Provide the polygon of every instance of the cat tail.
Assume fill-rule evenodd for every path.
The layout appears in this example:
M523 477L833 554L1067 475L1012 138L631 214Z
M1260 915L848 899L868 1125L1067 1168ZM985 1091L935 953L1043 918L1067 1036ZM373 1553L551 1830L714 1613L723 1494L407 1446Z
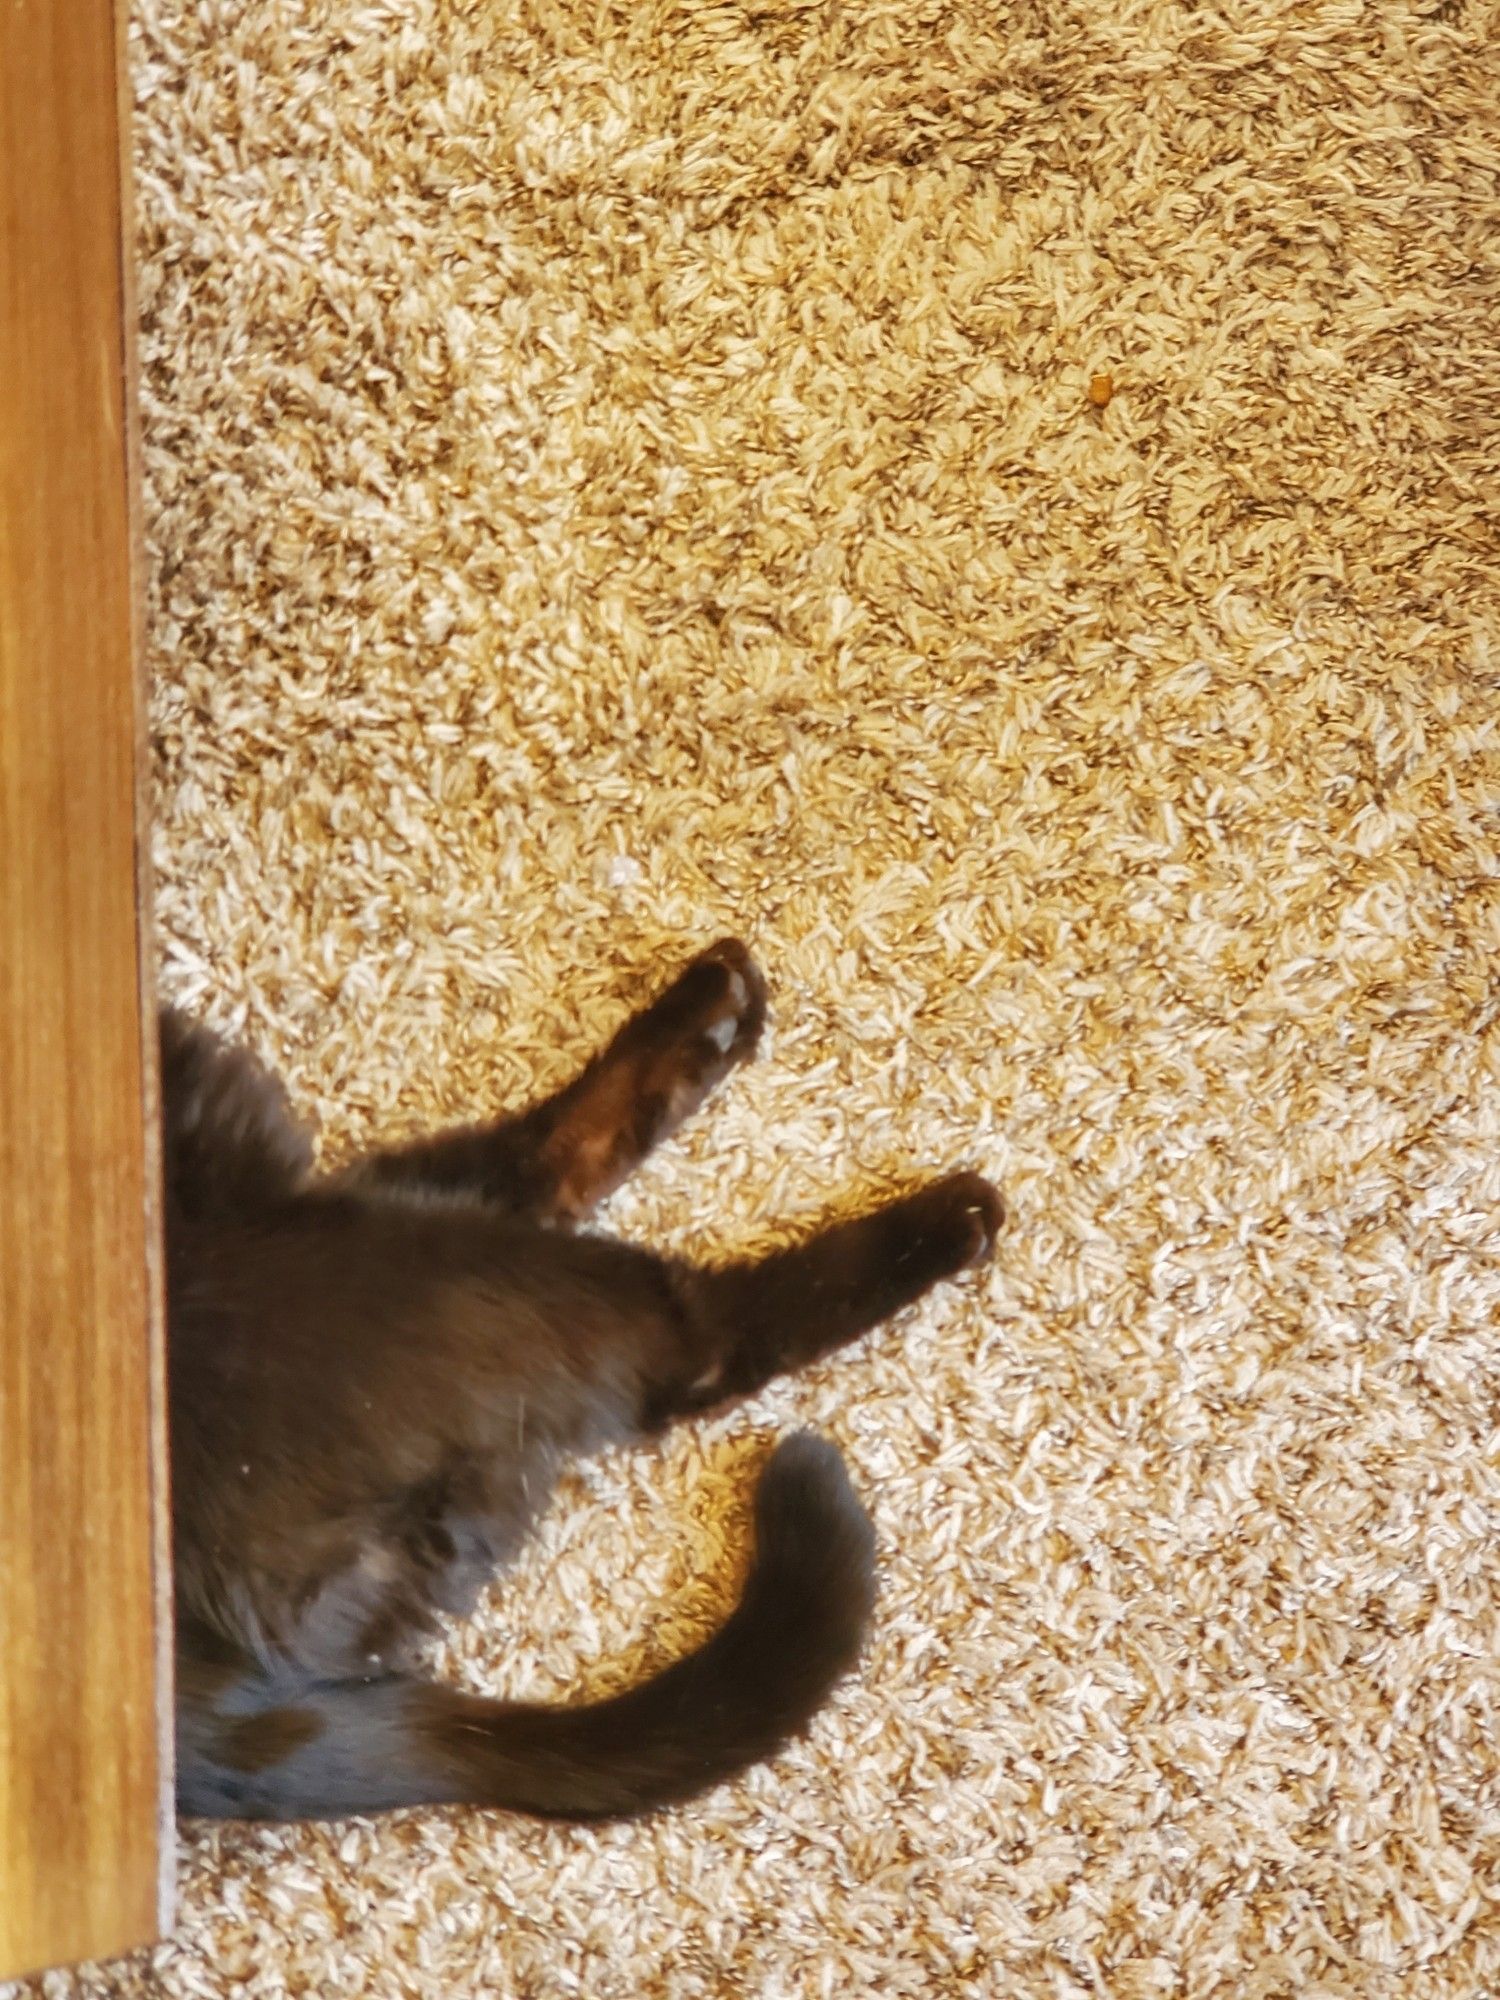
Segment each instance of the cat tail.
M635 1688L593 1704L552 1707L492 1701L404 1676L317 1684L284 1704L190 1732L193 1741L179 1768L179 1803L184 1813L247 1818L324 1819L407 1806L459 1802L567 1819L626 1817L683 1801L769 1756L803 1729L858 1656L874 1597L874 1535L835 1446L807 1432L782 1441L768 1460L755 1499L756 1553L742 1598L726 1622L702 1647Z

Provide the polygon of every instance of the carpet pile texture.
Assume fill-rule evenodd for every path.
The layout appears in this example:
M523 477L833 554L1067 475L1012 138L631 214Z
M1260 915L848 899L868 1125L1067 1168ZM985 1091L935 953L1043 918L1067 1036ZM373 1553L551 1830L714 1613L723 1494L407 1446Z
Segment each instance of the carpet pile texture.
M607 1227L706 1256L782 1239L928 1171L980 1167L1014 1206L996 1266L746 1410L580 1472L534 1547L444 1650L441 1669L475 1687L551 1698L618 1686L696 1640L725 1610L743 1560L749 1470L767 1435L812 1424L840 1442L877 1521L882 1595L868 1659L803 1745L695 1807L646 1825L578 1832L460 1811L304 1830L183 1829L181 1931L153 1955L36 1983L53 2000L482 1995L603 2000L904 1996L1460 2000L1500 1993L1500 111L1494 0L1015 0L133 0L153 736L163 989L274 1060L339 1157L362 1141L502 1108L559 1081L694 948L727 931L751 941L773 986L768 1052L608 1207Z

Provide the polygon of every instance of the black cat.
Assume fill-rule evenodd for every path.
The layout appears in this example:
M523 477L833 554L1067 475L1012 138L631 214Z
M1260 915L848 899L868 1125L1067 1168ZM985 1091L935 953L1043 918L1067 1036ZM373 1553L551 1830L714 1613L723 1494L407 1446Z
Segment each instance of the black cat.
M989 1252L1004 1209L980 1177L961 1173L766 1259L706 1271L573 1227L757 1045L765 986L743 945L726 940L704 953L563 1092L516 1116L376 1155L323 1179L277 1085L253 1060L169 1013L162 1021L178 1688L178 1801L186 1814L309 1819L431 1802L464 1801L568 1818L632 1814L685 1798L769 1754L805 1725L859 1651L873 1598L873 1532L832 1445L795 1435L770 1455L756 1497L757 1554L740 1604L704 1647L621 1697L557 1708L482 1700L406 1671L401 1659L439 1611L461 1611L527 1533L566 1458L719 1405L840 1346Z

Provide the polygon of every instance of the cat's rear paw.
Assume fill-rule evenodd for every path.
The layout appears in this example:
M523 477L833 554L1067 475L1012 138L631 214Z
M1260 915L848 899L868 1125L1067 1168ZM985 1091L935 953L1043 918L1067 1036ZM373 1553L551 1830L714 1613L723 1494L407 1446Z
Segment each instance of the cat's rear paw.
M988 1260L1006 1218L1006 1205L998 1190L978 1173L961 1171L918 1191L902 1204L906 1219L936 1275L953 1275Z
M723 980L722 997L715 1021L705 1032L734 1060L743 1060L753 1053L763 1031L767 1008L767 986L747 947L737 938L723 938L710 947L694 962L694 966L719 969Z
M637 1112L634 1123L638 1153L676 1128L734 1066L751 1056L760 1038L766 1015L766 985L747 948L736 939L722 939L697 955L649 1008L630 1022L614 1045L617 1056L628 1061L634 1069Z
M759 1041L766 1018L766 984L747 947L738 939L724 937L694 958L662 1000L671 1013L677 1034L704 1044L708 1068L721 1070L750 1057Z

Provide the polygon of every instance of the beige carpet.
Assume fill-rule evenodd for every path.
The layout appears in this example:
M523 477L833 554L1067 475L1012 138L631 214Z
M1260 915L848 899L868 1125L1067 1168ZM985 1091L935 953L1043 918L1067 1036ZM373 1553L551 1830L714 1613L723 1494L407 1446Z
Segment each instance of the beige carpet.
M657 1824L582 1833L457 1812L321 1831L184 1832L180 1935L153 1957L44 1986L51 1995L1012 1998L1500 1995L1500 489L1500 92L1494 0L1227 0L1197 9L1168 0L137 0L133 11L164 987L283 1063L333 1147L503 1105L561 1078L682 955L727 928L754 941L776 997L770 1053L610 1208L619 1230L710 1253L793 1229L919 1170L982 1166L1016 1208L997 1268L737 1418L592 1467L446 1665L479 1687L551 1693L613 1684L700 1634L733 1591L753 1439L804 1422L839 1439L876 1514L883 1560L878 1632L861 1678L780 1764Z

